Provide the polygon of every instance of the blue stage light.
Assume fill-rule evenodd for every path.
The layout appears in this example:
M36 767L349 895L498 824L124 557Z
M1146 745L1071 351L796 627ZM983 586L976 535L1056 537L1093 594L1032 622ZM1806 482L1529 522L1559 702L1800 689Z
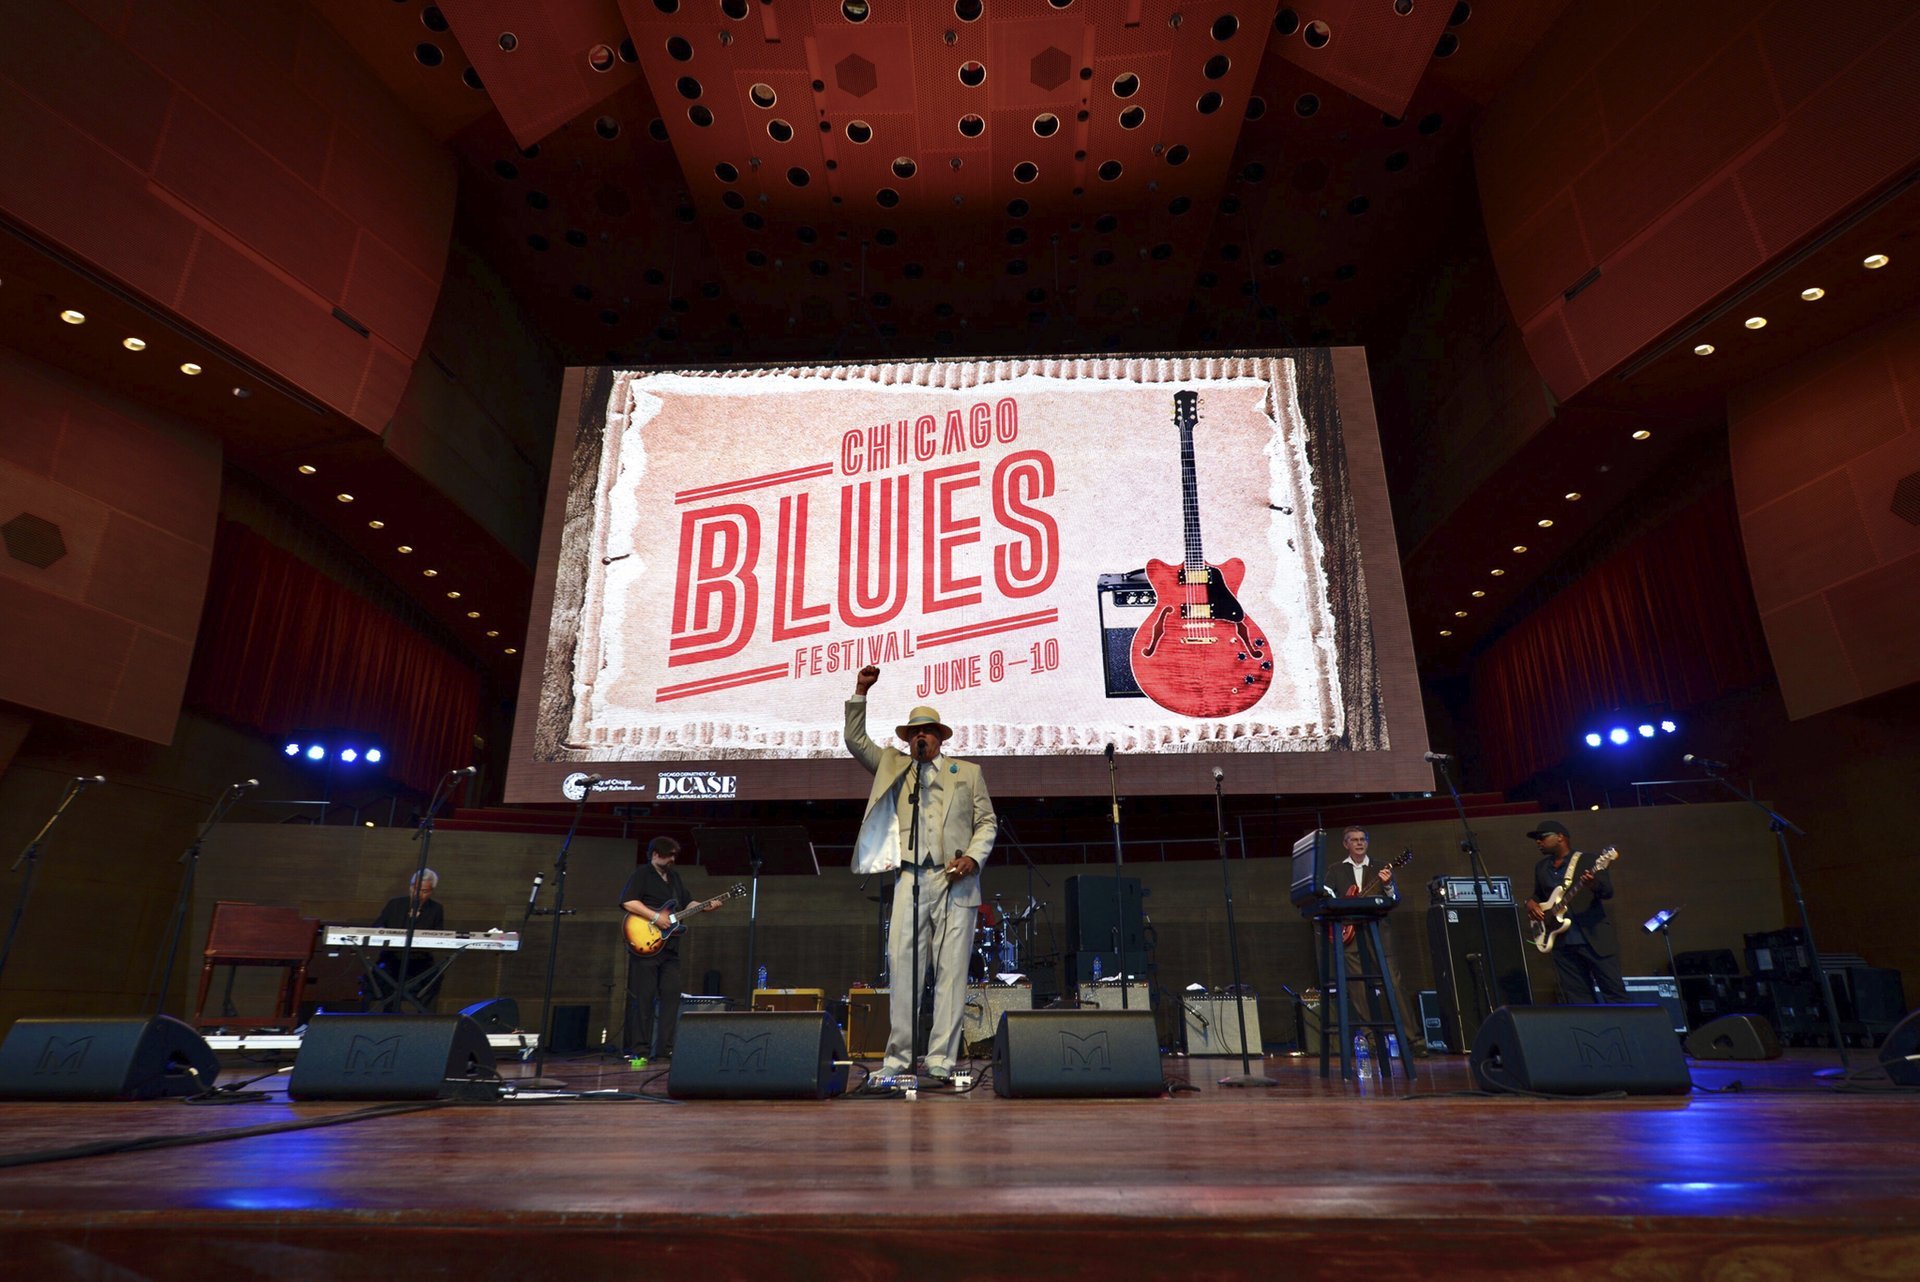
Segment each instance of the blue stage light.
M1627 729L1623 727L1615 727L1609 731L1608 738L1610 742L1616 745L1624 745L1629 741L1630 735Z
M377 748L369 748L365 754L365 761L370 764L378 764L382 759L383 753Z
M1639 735L1644 738L1652 738L1655 734L1655 728L1653 724L1649 723L1641 723L1637 728Z
M315 744L307 748L305 754L308 759L314 761L319 761L325 759L326 751L323 745Z
M354 749L349 747L341 751L340 756L340 761L350 764L355 762L359 757L358 752Z
M1602 744L1603 740L1601 735L1597 732L1588 732L1585 736L1585 743L1591 748L1599 748Z
M1660 721L1660 731L1670 734L1677 732L1677 723L1670 719Z
M284 754L290 757L295 757L299 755L302 747L300 743L296 742L289 742L285 745Z

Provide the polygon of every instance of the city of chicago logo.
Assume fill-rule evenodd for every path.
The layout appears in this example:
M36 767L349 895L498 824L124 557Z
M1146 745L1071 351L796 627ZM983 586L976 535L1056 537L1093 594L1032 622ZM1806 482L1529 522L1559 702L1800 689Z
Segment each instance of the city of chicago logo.
M584 772L574 772L564 777L561 786L562 795L568 800L577 802L585 796L587 791L587 780L593 776ZM644 785L638 785L627 779L613 779L603 778L593 789L597 792L630 791L644 791Z

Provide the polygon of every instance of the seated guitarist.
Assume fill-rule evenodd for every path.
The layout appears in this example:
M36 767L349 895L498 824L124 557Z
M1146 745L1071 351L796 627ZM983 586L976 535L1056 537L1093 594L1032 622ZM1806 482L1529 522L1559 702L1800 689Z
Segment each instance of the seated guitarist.
M622 1054L661 1060L671 1059L681 999L680 939L678 934L671 934L659 950L647 956L628 955L627 1003L623 1025ZM647 860L630 876L620 895L624 912L644 918L666 933L678 923L673 909L689 907L689 893L675 866L681 847L674 838L659 835L647 845ZM724 896L703 904L702 911L717 909L723 901Z
M1614 894L1610 870L1592 871L1593 857L1581 853L1581 870L1577 875L1567 907L1571 922L1552 952L1559 983L1559 1001L1563 1004L1591 1004L1595 987L1604 1003L1625 1003L1629 1000L1621 976L1616 934L1605 907ZM1543 854L1535 868L1536 895L1524 905L1531 921L1540 922L1546 917L1542 905L1565 880L1568 861L1575 853L1566 826L1550 819L1528 833Z
M1393 883L1394 871L1391 863L1372 864L1368 853L1369 837L1365 828L1350 826L1343 831L1342 844L1347 854L1346 860L1336 866L1334 888L1344 895L1358 895L1371 883L1376 883L1368 893L1387 895L1397 902L1399 893ZM1385 973L1399 1007L1402 1021L1410 1041L1410 1051L1419 1058L1428 1055L1417 1005L1408 1002L1409 993L1402 981L1387 931L1381 933L1385 955L1382 966L1363 965L1364 932L1350 928L1343 945L1348 973ZM1360 1019L1360 1004L1355 1000L1353 1016ZM1376 999L1369 993L1369 1005Z

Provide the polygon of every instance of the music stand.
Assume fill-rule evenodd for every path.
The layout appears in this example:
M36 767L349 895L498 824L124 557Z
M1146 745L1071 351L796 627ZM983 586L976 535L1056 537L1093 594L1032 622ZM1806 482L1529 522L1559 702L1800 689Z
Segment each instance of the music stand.
M746 877L750 882L746 969L746 997L743 1009L752 1010L752 993L757 983L756 974L758 879L763 871L771 875L820 875L820 866L806 829L798 825L751 827L694 827L691 838L701 867L707 874L728 877Z

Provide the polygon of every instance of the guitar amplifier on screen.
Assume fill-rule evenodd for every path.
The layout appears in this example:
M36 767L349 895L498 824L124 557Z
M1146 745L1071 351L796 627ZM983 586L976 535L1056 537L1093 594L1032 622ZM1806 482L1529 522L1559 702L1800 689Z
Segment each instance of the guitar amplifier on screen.
M1143 568L1134 571L1098 575L1097 586L1105 692L1107 698L1145 697L1132 672L1130 648L1138 629L1151 615L1157 596Z

